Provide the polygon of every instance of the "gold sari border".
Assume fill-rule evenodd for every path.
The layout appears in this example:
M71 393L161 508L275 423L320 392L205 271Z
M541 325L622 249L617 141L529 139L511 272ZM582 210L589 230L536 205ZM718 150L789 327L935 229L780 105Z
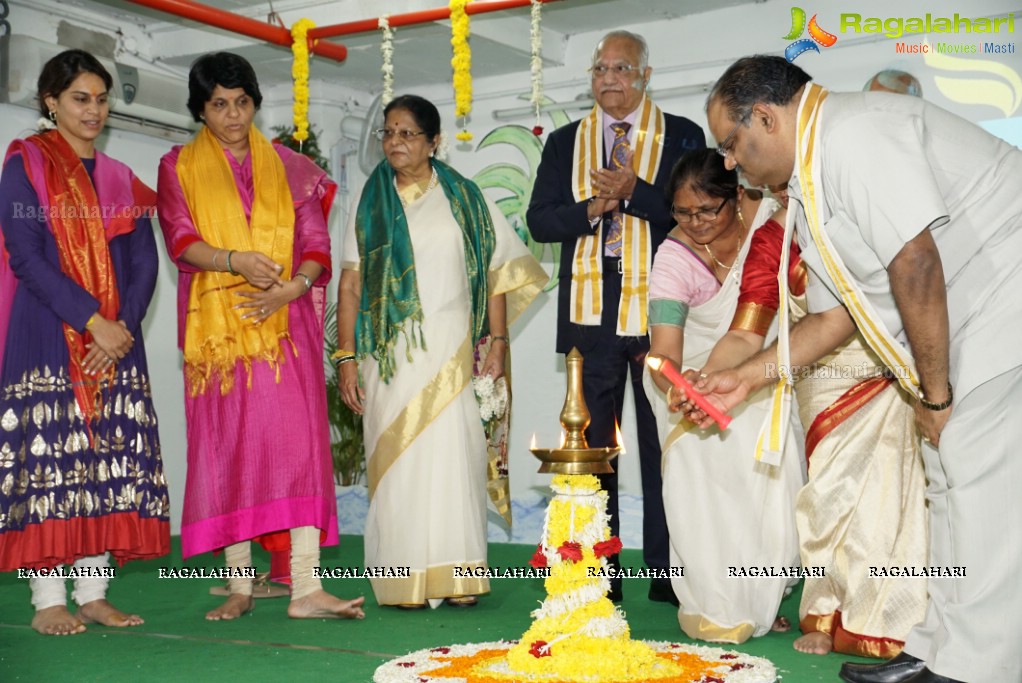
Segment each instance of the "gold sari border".
M723 627L716 624L702 615L690 615L679 612L678 621L685 634L691 638L717 642L740 644L749 639L755 631L755 626L750 623L744 623L734 627Z
M483 594L490 592L489 579L484 577L464 576L455 576L455 569L460 570L458 574L471 574L475 570L485 570L487 566L485 562L460 562L430 567L424 570L412 570L409 577L379 578L369 578L378 604L383 605L408 604L422 604L428 599L439 599L451 597L463 597Z
M528 254L509 261L488 273L488 286L489 296L506 295L507 314L506 318L509 327L537 297L549 280L549 276L533 256Z
M368 461L367 474L370 501L379 483L389 469L413 442L470 382L473 363L472 343L467 335L454 354L398 415L379 437L374 451Z
M878 376L855 384L830 405L818 414L806 432L806 445L805 449L807 463L821 441L842 423L893 384L894 380L885 376Z
M890 659L900 654L904 646L904 641L891 638L867 636L853 633L845 629L841 622L841 611L837 611L826 615L808 615L800 620L799 628L804 634L819 632L831 635L834 652L856 656L880 659Z
M741 330L765 337L769 331L770 326L777 313L776 309L754 302L743 302L738 305L731 324L728 330Z

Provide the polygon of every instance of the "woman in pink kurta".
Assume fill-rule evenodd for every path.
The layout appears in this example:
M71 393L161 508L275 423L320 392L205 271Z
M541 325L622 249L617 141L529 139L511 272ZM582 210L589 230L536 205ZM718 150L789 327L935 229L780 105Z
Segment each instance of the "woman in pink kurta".
M271 146L251 123L261 99L252 66L236 55L220 52L198 59L191 72L189 110L205 124L190 144L165 154L159 169L159 216L168 251L179 268L179 345L185 352L188 463L181 536L184 557L225 548L228 568L251 566L249 540L255 539L271 550L291 549L292 601L288 611L291 617L361 617L360 600L345 602L323 592L311 569L319 564L319 545L334 545L338 540L323 362L323 288L330 278L330 248L326 217L336 186L312 161L279 145ZM208 619L231 619L251 609L252 579L248 577L231 577L228 602L207 614ZM292 219L266 221L256 216L261 207L279 205L289 189L293 204L293 234L280 235ZM283 331L269 350L229 355L275 324ZM260 229L277 232L274 244L292 244L288 254L264 253L257 249ZM238 218L222 207L239 201L244 214L243 235L220 224ZM189 350L189 334L203 337L198 347L212 361L199 364ZM219 337L203 327L211 321L222 322L226 329Z

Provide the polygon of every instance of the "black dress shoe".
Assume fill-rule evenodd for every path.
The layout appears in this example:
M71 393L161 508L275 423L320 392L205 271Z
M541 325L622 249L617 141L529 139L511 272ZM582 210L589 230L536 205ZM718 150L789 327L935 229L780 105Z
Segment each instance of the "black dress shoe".
M903 683L923 670L926 665L923 661L903 652L892 659L880 664L861 664L846 662L842 664L839 675L842 680L851 683Z
M648 600L656 602L662 602L669 603L677 607L679 606L679 601L673 590L670 580L666 579L653 579L648 592Z
M909 678L905 679L905 683L965 683L961 681L936 674L924 667L920 672Z

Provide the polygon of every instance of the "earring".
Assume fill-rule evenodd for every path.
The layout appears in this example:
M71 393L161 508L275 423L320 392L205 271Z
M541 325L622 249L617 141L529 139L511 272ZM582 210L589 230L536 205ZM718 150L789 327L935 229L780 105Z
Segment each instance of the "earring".
M56 115L55 110L50 110L49 113L49 118L52 122L56 123Z

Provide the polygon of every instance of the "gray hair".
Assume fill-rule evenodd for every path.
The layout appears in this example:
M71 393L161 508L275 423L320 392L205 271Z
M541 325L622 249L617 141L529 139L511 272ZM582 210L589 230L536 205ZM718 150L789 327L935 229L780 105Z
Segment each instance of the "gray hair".
M624 30L614 30L604 35L597 44L592 54L591 65L595 65L599 58L603 46L606 41L610 39L624 39L633 42L639 49L639 63L638 68L640 72L644 71L648 65L649 52L647 42L641 35Z
M918 97L922 97L922 89L919 80L908 72L891 69L886 69L879 72L868 81L863 88L863 91L873 91L876 84L884 90Z
M811 78L803 69L788 62L782 57L766 55L755 55L742 58L732 64L714 85L707 99L706 108L715 100L724 106L731 121L740 121L746 118L755 104L761 102L777 105L787 105Z

